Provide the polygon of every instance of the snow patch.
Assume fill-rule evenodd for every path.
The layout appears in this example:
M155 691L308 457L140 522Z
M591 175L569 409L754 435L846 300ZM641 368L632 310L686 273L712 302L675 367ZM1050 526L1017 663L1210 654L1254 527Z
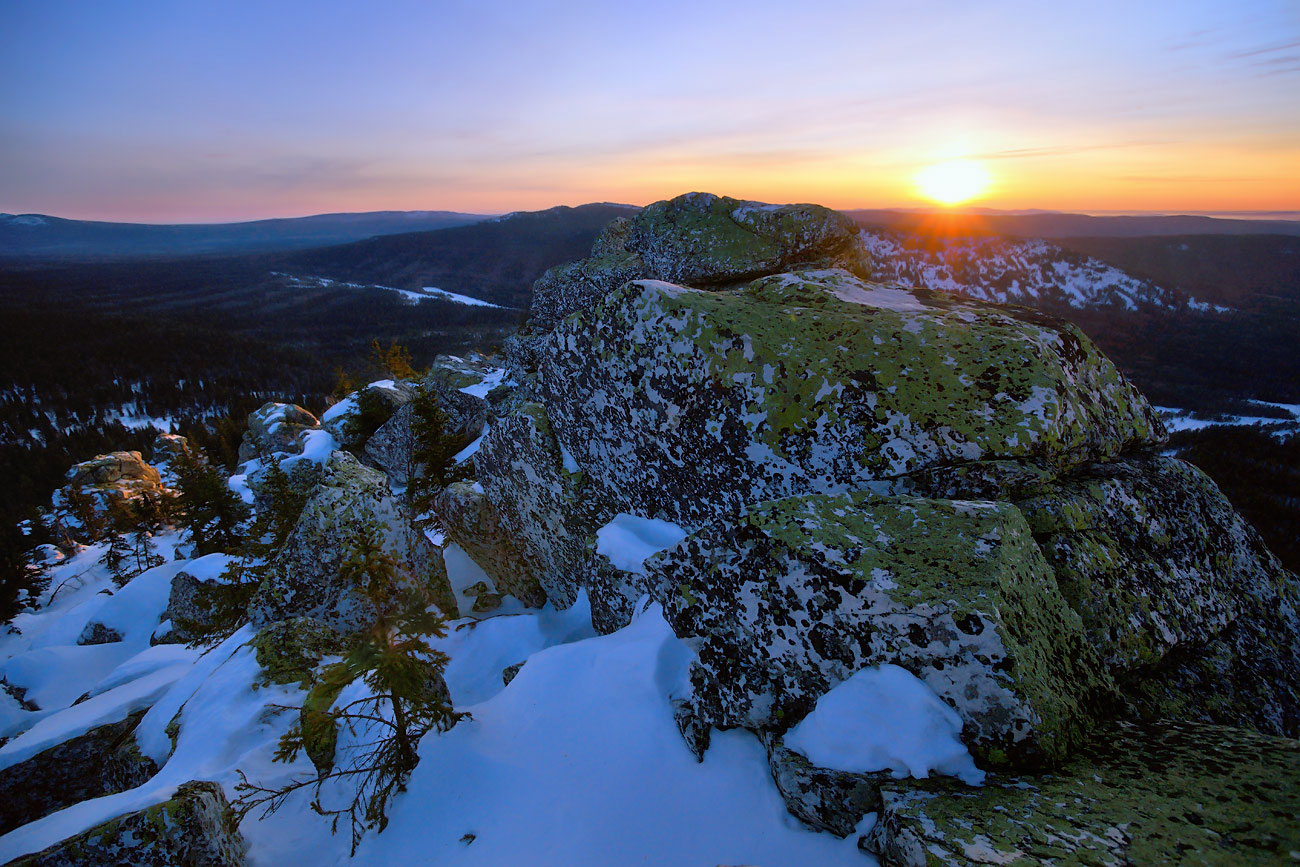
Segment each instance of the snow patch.
M855 773L889 770L894 777L927 777L932 771L957 777L970 785L982 784L984 777L960 739L961 718L916 676L896 665L886 664L861 670L819 698L812 712L786 735L784 743L819 767Z
M618 569L639 574L645 574L644 561L655 554L676 545L689 535L688 531L677 525L667 521L640 517L625 513L620 513L596 532L597 542L596 553L606 556Z

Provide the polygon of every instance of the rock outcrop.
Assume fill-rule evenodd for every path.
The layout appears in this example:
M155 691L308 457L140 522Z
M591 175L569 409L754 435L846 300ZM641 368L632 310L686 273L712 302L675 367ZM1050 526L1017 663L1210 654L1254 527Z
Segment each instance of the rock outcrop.
M436 369L419 386L431 393L444 417L444 434L447 450L455 453L467 446L483 432L491 414L490 405L482 398L464 393L452 384L460 381L459 377L452 377L448 371ZM406 485L412 474L421 472L413 461L414 437L411 429L416 406L407 401L366 441L364 452L366 457L386 473L394 485Z
M0 770L0 835L75 803L127 790L143 784L157 772L156 763L141 754L132 734L143 715L142 711L115 723L100 726L48 749L28 759Z
M302 407L292 404L269 402L249 415L248 426L238 452L238 459L241 463L256 458L265 457L278 453L301 453L303 449L303 432L321 427L316 417Z
M171 799L139 811L110 820L39 852L11 862L12 867L86 867L90 865L132 865L136 867L246 867L245 843L239 832L230 807L220 786L212 782L189 782L179 787Z
M1300 746L1295 741L1265 736L1246 729L1182 723L1160 723L1144 728L1121 724L1098 733L1092 745L1055 773L1030 777L991 775L981 788L966 787L949 779L882 781L883 810L866 843L890 867L1068 864L1282 864L1294 860L1300 848Z
M523 556L515 545L512 536L502 528L500 521L482 490L469 483L453 483L438 494L435 503L435 509L449 540L459 545L466 553L492 580L498 591L511 595L531 607L539 607L546 602L546 594Z
M463 545L500 585L505 572L523 576L561 608L586 589L599 630L618 628L643 593L660 601L675 632L697 647L692 698L678 707L678 721L693 748L704 748L710 727L745 726L774 739L800 720L823 693L865 666L891 662L916 674L960 714L964 740L983 768L1043 768L1067 763L1116 717L1216 721L1294 736L1300 711L1300 587L1203 474L1158 452L1167 435L1151 405L1077 327L1037 312L964 300L949 294L869 282L869 262L848 220L813 206L765 206L692 193L611 224L586 260L549 271L538 283L527 327L508 347L510 390L473 460L479 487L444 491L449 537ZM619 516L672 522L687 538L632 571L597 552L597 533Z
M372 624L377 613L372 601L344 575L344 564L364 538L398 564L397 584L406 592L430 599L450 618L459 614L440 553L412 524L405 508L392 494L383 473L363 466L347 452L335 451L326 463L323 479L312 494L287 541L272 562L268 575L256 593L249 611L255 625L302 616L316 618L339 632L353 632Z
M644 589L659 599L675 633L696 643L690 711L700 729L741 727L780 733L810 712L818 697L862 668L889 662L907 669L958 710L963 722L962 740L987 766L1044 764L1060 760L1083 740L1090 714L1114 689L1017 508L1008 504L887 497L862 493L795 497L763 503L737 517L713 523L652 560Z
M53 504L58 524L77 541L88 542L97 538L96 524L102 526L116 509L129 506L147 497L159 498L173 495L173 491L165 487L158 469L146 462L139 451L120 451L97 456L93 459L77 463L69 469L64 486L54 493Z

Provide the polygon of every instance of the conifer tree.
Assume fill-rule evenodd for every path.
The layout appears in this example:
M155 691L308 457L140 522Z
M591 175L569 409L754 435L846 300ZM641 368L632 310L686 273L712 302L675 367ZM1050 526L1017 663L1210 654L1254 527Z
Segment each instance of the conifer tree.
M330 819L333 832L345 817L350 824L353 853L366 829L381 831L387 826L387 808L392 796L402 790L419 760L415 746L431 730L446 731L468 715L454 711L441 676L449 657L431 647L427 639L446 635L445 622L426 595L404 589L414 586L402 566L380 546L378 526L364 527L340 570L367 596L376 612L374 624L356 636L342 661L324 669L300 710L299 722L281 740L276 761L292 761L304 749L318 767L317 777L300 778L276 789L252 783L240 772L238 815L262 806L264 815L276 811L292 791L313 788L312 809ZM338 808L322 804L322 789L333 783L355 783L351 799ZM331 706L344 687L360 679L371 694L338 707ZM353 738L342 761L335 765L335 740L341 727Z
M121 587L126 585L138 572L131 570L129 559L132 553L132 549L124 534L118 527L114 526L108 531L107 538L109 544L99 562L107 568L116 586Z
M419 514L431 511L436 495L454 479L456 443L447 433L448 417L438 398L434 383L425 383L418 388L412 401L411 434L411 470L408 483L407 496L413 512Z
M180 521L189 532L198 554L234 551L241 543L243 526L251 512L239 496L231 490L225 478L212 466L199 462L188 456L181 456L176 463L176 470L181 489L176 505Z
M379 367L387 372L395 379L415 379L418 375L411 363L412 358L408 349L395 341L391 341L387 349L382 348L377 338L372 340L372 350L375 360Z

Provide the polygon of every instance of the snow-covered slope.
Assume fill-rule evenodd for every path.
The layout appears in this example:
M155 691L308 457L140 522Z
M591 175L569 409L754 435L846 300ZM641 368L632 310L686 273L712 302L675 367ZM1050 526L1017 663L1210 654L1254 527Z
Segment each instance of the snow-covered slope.
M286 278L292 287L338 287L354 289L372 288L395 292L411 304L429 300L449 302L466 306L474 306L506 310L513 309L468 296L433 287L425 287L419 290L408 290L374 284L359 284L319 277L300 277L273 271L274 276Z
M1143 280L1093 258L1069 251L1045 241L1012 239L993 236L938 238L923 238L890 231L862 231L862 244L874 259L877 279L950 292L997 303L1067 305L1074 308L1113 307L1129 310L1148 308L1224 312L1228 309L1196 302L1184 293Z

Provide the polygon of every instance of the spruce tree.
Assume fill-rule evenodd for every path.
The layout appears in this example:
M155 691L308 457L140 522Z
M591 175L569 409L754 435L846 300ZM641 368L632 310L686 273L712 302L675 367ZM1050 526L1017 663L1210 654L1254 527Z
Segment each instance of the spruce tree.
M372 625L356 636L342 661L326 668L308 694L296 725L282 737L275 760L289 762L305 749L319 773L273 789L251 782L240 772L238 811L241 817L259 806L265 815L277 810L292 791L313 788L313 810L331 819L332 832L345 817L350 825L353 854L366 829L382 832L388 823L387 808L392 796L402 790L419 760L416 748L423 735L435 729L444 732L468 715L454 711L441 677L449 658L429 645L428 638L446 636L445 622L424 594L411 592L410 575L379 545L379 526L363 528L341 570L369 599L377 615ZM339 808L322 805L321 789L331 782L355 783L352 799ZM371 694L338 707L332 705L344 687L360 679ZM339 764L335 764L335 737L344 727L355 741Z
M132 547L120 529L115 526L108 531L107 538L109 544L99 562L107 568L115 585L119 587L125 586L138 572L132 570L129 561L132 551Z
M407 496L413 512L419 514L432 511L435 496L455 478L455 465L456 443L448 434L448 417L439 400L436 383L424 383L418 388L412 401L411 440L412 471L408 480Z
M243 527L250 514L249 508L229 486L225 478L213 467L183 455L176 461L176 471L181 489L176 505L180 522L189 532L198 554L234 551L240 545Z

